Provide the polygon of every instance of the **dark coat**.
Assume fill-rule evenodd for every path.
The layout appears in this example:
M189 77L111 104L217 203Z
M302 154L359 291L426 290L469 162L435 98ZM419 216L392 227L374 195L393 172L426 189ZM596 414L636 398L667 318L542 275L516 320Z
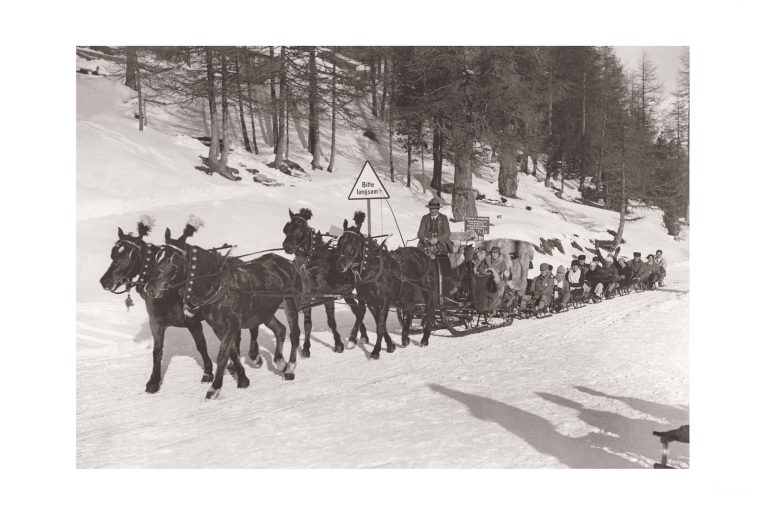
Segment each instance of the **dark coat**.
M630 279L634 279L638 277L643 268L644 262L642 261L637 261L633 259L629 264L630 270Z
M603 281L603 268L598 265L595 269L587 268L586 272L584 276L584 282L588 284L590 288L594 288L597 284Z
M532 283L532 291L531 295L535 298L546 297L552 297L554 289L554 277L550 275L545 278L539 276L534 279Z
M452 243L450 238L451 232L449 222L447 216L439 212L436 219L437 225L437 233L436 235L439 241L446 243L450 247L452 247ZM431 237L430 228L430 215L427 214L422 217L417 236L421 240Z
M631 281L631 269L629 264L625 264L622 268L617 261L615 264L617 272L618 272L620 280L619 282L623 285L628 285Z
M608 283L619 283L620 279L619 271L615 265L611 265L603 268L603 278L602 282L607 284Z

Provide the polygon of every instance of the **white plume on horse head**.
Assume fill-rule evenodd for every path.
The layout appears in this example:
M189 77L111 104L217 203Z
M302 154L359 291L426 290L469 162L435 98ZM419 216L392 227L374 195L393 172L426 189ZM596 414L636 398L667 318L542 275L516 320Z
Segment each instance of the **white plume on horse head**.
M148 228L150 229L155 226L156 220L153 216L152 216L148 214L142 214L138 220L138 224L142 224Z
M186 224L192 227L196 230L204 226L204 222L200 218L193 214L191 214Z

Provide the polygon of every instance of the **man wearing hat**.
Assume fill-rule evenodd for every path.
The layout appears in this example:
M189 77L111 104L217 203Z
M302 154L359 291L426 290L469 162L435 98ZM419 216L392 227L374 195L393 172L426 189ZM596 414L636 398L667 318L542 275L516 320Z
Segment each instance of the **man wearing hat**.
M564 265L559 265L554 278L554 296L555 308L558 312L567 305L570 299L570 284L566 276L566 271Z
M531 285L531 295L524 296L521 301L521 308L525 308L528 303L532 300L535 304L534 309L535 313L538 313L551 304L554 290L554 279L551 274L550 265L546 263L540 263L540 275L534 279Z
M448 218L443 214L439 213L440 203L437 198L432 198L426 206L429 208L429 213L423 216L421 220L417 236L419 240L418 247L430 254L443 254L451 252L453 247L450 237L451 233Z
M638 277L643 269L643 263L642 258L640 252L633 252L633 260L629 263L630 271L629 270L630 278L630 282L635 283L638 281Z
M586 255L582 254L577 257L578 264L582 273L582 275L585 273L589 266L586 261Z
M614 260L614 255L609 252L605 257L602 256L600 248L595 241L595 247L597 256L603 268L602 271L603 277L602 282L604 289L606 298L611 298L614 290L619 284L621 278L619 272L618 264ZM620 248L617 248L615 254L618 254Z

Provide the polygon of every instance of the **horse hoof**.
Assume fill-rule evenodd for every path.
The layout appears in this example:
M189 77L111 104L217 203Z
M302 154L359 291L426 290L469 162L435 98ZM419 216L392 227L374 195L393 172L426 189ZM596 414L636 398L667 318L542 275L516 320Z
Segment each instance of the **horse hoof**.
M145 390L146 392L151 394L155 393L160 390L159 389L159 383L147 383Z
M257 352L255 353L249 353L248 355L251 360L254 361L260 358L260 354Z
M250 380L246 377L245 376L238 380L237 388L243 389L248 388L250 384Z
M303 358L309 358L310 356L310 350L308 349L302 349L300 353L300 356Z
M219 397L220 393L220 388L218 389L211 387L206 394L206 399L216 399Z
M344 345L340 344L338 344L334 347L333 351L336 353L343 353L344 351Z
M402 339L402 347L407 347L411 342L410 338L407 337Z
M349 340L345 348L349 350L352 349L357 346L356 340Z
M380 356L381 355L377 352L373 352L375 353L371 353L370 358L376 360L378 360Z
M284 373L283 375L283 379L286 380L291 381L295 379L295 374L291 373Z
M255 368L261 368L263 364L263 360L262 356L259 355L255 358L251 358L255 361L254 362L253 364Z
M204 373L204 374L201 380L201 383L208 383L213 381L213 377L212 373Z
M369 344L369 340L366 336L360 338L360 343L363 345Z
M420 344L420 346L424 347L429 345L429 341L427 340L422 340Z
M395 351L396 347L395 345L388 345L386 349L386 350L388 353L392 353Z

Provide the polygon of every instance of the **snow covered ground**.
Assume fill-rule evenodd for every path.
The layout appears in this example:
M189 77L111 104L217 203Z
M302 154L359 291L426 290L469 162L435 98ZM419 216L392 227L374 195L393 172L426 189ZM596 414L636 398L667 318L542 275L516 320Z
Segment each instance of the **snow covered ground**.
M97 280L107 267L118 225L133 231L139 214L151 213L159 222L148 240L160 244L165 226L178 233L191 212L207 222L193 240L201 246L237 243L236 254L280 246L289 208L311 207L313 226L325 230L365 205L345 200L364 161L369 159L383 180L388 177L386 146L374 143L352 127L341 128L335 173L309 170L307 178L289 177L266 167L272 154L254 156L236 149L229 164L241 170L242 182L232 182L194 170L208 149L191 137L205 135L202 122L173 111L150 110L147 130L138 132L130 95L116 77L77 75L77 467L82 468L112 467L239 468L315 467L476 468L645 468L659 458L660 444L650 431L670 429L689 422L688 333L689 271L687 236L677 242L665 233L659 210L637 209L640 219L627 225L623 252L664 250L670 265L666 289L618 298L547 319L516 321L512 326L458 339L436 331L429 347L399 349L375 362L367 359L371 346L360 346L337 355L330 350L331 338L320 310L315 310L312 358L299 360L295 382L282 381L269 362L259 370L245 362L252 386L241 391L227 375L220 400L205 401L201 362L188 333L171 327L166 334L162 387L154 396L143 392L151 367L152 340L142 302L126 313L122 298L101 290ZM536 255L534 263L566 264L578 251L571 244L589 247L592 239L609 239L608 229L617 229L618 214L557 198L537 177L522 175L518 197L502 207L478 202L479 214L491 217L491 235L539 242L539 238L560 238L566 254ZM413 238L430 193L418 184L412 189L404 188L405 157L396 153L396 183L385 181L404 239ZM390 246L401 245L388 204L381 202L372 209L373 232L391 233ZM308 170L309 155L300 149L301 129L291 133L292 158ZM252 182L244 167L254 168L284 185L272 188ZM672 445L671 462L688 468L688 445ZM498 196L494 183L475 178L475 187L492 199ZM267 362L274 345L271 333L263 330L259 340ZM351 316L345 306L336 308L342 333L351 327ZM209 354L218 351L218 340L206 326ZM420 179L420 164L414 165L414 179ZM391 330L398 330L391 314Z

